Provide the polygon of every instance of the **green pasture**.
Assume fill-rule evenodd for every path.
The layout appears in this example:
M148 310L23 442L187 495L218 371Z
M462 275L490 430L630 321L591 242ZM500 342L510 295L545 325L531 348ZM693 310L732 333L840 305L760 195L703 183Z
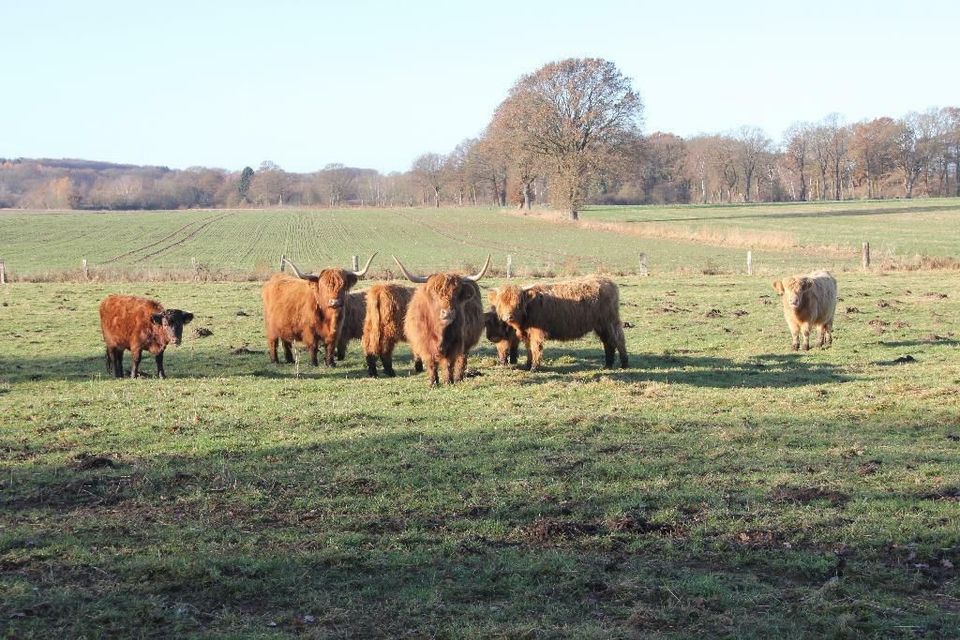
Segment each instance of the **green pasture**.
M162 278L164 274L189 274L198 265L204 277L238 280L264 277L277 269L281 253L308 269L350 264L351 256L382 255L373 265L374 274L387 277L397 273L389 255L396 254L420 271L478 267L490 253L497 273L503 273L508 255L512 257L514 273L523 276L563 276L602 271L618 274L636 274L642 252L652 273L744 273L747 251L751 249L757 274L824 267L841 272L859 267L861 241L870 241L876 263L913 259L914 255L960 256L960 200L941 199L917 201L821 203L667 207L594 207L582 212L587 228L517 212L488 209L212 210L137 212L0 211L0 256L12 278L53 279L79 272L83 258L94 278ZM730 236L719 241L710 234L719 230ZM678 238L671 232L682 232L690 236ZM612 229L596 223L614 223Z
M408 374L408 351L401 347L396 379L367 379L355 342L340 367L329 369L267 363L257 283L15 283L0 287L0 636L13 638L218 637L802 638L821 637L956 638L960 622L960 281L953 272L842 273L833 349L794 354L769 277L656 273L651 278L619 277L631 368L601 370L602 350L596 339L548 345L543 373L496 367L493 348L484 342L470 358L471 377L458 386L429 389L423 376ZM305 264L337 262L343 254L404 250L412 266L429 265L432 225L471 234L472 244L445 244L446 258L474 262L486 251L523 245L518 238L475 221L499 213L468 212L469 232L431 212L402 213L420 220L390 246L374 233L400 212L232 212L198 231L193 241L234 264L272 261L287 226L314 230L315 243L294 235ZM147 295L197 314L181 346L166 353L167 380L107 378L96 313L98 301L112 292ZM121 254L149 229L218 217L223 211L143 214L1 214L2 225L33 215L54 230L84 220L76 239L99 258ZM543 251L583 251L594 239L564 241L566 230L544 226ZM64 234L34 266L75 250ZM150 259L175 264L192 252L173 248ZM319 221L352 217L363 224L328 226ZM533 223L510 217L515 235ZM129 220L129 230L107 222Z

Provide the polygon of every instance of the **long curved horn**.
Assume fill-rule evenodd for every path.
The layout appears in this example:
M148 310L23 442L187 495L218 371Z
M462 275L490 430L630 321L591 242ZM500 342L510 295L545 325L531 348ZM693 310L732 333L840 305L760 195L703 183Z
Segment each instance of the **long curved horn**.
M311 274L306 274L301 271L294 263L285 257L284 258L284 262L289 265L297 276L302 279L309 280L311 279Z
M366 274L373 259L379 252L374 252L370 257L364 267L359 271L353 271L354 275L358 277L362 277Z
M471 276L466 276L466 279L476 282L483 277L490 265L491 259L490 253L488 255L486 261L483 267L480 272L475 275Z
M415 283L426 283L428 279L427 277L421 276L414 274L407 270L401 262L395 256L391 256L397 264L407 279Z

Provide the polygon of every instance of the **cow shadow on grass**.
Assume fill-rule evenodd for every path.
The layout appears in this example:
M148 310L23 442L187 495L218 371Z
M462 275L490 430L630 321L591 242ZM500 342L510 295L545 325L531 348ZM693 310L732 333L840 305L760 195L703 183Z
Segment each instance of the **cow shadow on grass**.
M303 358L298 369L295 364L274 364L269 362L265 353L247 353L235 355L231 352L178 352L167 349L164 360L167 377L172 380L241 377L252 377L268 379L298 378L307 379L323 379L333 376L357 377L366 373L366 368L359 355L355 354L333 368L327 368L322 363L316 368ZM82 355L66 354L61 356L48 355L18 359L0 357L0 381L12 383L61 380L66 381L77 381L101 379L113 379L112 371L107 370L104 355ZM140 364L141 377L149 379L156 377L156 365L153 356L145 353ZM124 376L129 376L131 362L129 352L124 352Z
M565 349L554 356L545 358L540 371L531 375L524 383L534 384L557 380L556 375L592 374L599 377L631 382L660 382L701 387L726 388L780 388L848 382L854 379L832 363L813 360L804 354L761 354L745 360L738 360L717 356L693 354L631 354L629 368L602 369L603 355L594 350ZM620 360L615 360L615 368ZM524 362L522 354L520 364Z

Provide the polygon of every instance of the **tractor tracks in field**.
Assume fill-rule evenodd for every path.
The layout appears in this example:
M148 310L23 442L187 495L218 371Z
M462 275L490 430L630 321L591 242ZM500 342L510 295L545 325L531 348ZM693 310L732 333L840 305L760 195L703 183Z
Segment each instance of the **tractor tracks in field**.
M194 237L201 231L216 222L232 214L229 212L193 221L182 226L171 233L161 238L112 257L104 261L103 264L111 264L142 252L149 251L133 260L134 263L139 263L161 254L183 244Z

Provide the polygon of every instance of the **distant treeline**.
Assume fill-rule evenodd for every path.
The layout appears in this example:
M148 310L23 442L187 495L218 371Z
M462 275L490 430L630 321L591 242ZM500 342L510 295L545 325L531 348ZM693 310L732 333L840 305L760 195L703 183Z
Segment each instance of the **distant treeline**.
M591 175L587 202L627 204L740 202L940 196L960 196L957 167L960 162L960 108L949 107L893 118L886 117L845 125L834 115L816 123L797 123L776 143L754 126L729 133L683 138L663 131L637 137L627 151ZM428 153L417 158L409 171L384 175L376 171L331 164L313 173L289 173L270 161L238 171L199 167L182 170L70 159L0 159L0 207L52 209L171 209L205 207L330 206L421 206L426 204L515 206L527 201L550 202L551 171L517 177L510 147L488 132L478 138L466 140L447 155Z

